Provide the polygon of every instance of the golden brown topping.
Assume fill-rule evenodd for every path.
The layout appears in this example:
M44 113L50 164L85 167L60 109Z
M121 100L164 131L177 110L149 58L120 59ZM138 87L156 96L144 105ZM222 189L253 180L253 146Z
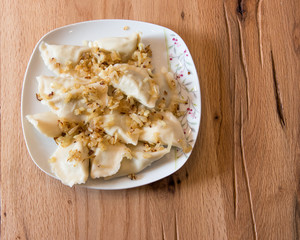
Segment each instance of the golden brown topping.
M36 98L38 101L42 101L43 100L40 95L41 94L37 94L36 92Z
M128 177L129 178L132 180L136 180L136 175L134 174L129 174Z
M67 160L68 161L72 161L79 162L84 160L86 159L82 159L82 155L80 151L76 149L77 150L70 150L69 152L69 156Z

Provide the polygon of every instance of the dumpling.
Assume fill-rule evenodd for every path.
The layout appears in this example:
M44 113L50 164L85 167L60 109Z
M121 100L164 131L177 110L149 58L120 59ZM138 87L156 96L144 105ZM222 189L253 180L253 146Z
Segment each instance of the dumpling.
M120 90L125 94L130 97L132 97L144 105L150 108L154 108L159 95L159 91L158 86L155 82L155 80L150 77L147 70L142 68L137 67L132 65L124 64L117 64L113 66L114 70L118 72L123 72L117 79L115 74L112 75L110 79L112 86ZM100 74L103 78L107 77L103 75L104 72ZM111 69L108 70L111 71Z
M152 164L155 161L161 158L166 154L170 152L171 146L170 144L167 148L162 147L156 151L148 151L147 153L147 148L144 143L140 143L136 146L131 146L130 148L133 159L124 159L121 164L121 166L119 170L116 174L104 179L108 180L114 178L115 178L128 175L133 173L137 173L141 171Z
M119 53L123 62L127 62L131 57L133 53L137 48L137 47L139 40L139 35L135 33L127 37L119 37L103 38L99 40L93 41L91 41L88 43L90 47L98 47L105 50L110 51L115 51Z
M161 104L165 105L163 107L168 109L172 109L172 105L179 102L178 101L178 95L174 79L171 73L166 71L168 70L164 68L163 67L160 73L155 75L155 78L159 88L160 95L156 103L156 106L159 106Z
M62 45L51 45L44 42L42 42L39 47L41 54L43 60L48 69L52 71L58 75L61 73L60 69L64 69L66 67L70 64L76 65L79 62L81 57L84 52L90 51L90 48L86 46L82 46Z
M52 138L60 136L62 132L58 125L58 121L59 119L57 115L51 112L43 112L45 113L40 113L32 115L27 115L26 117L31 124L40 132L45 135Z
M107 94L107 85L101 85L98 83L89 83L88 81L82 80L75 78L70 77L66 78L58 77L38 76L40 77L37 77L39 94L42 99L41 103L48 105L52 111L60 118L70 121L87 121L87 116L82 110L87 109L87 104L85 99L82 94L86 88L92 89L89 92L93 92L96 98L95 102L101 106L106 106L108 97Z
M53 172L62 182L62 183L67 185L71 187L75 184L81 184L86 182L88 178L89 172L89 160L88 149L81 144L80 142L73 143L65 148L59 146L55 152L50 159L50 164Z
M127 158L131 158L130 151L124 144L117 143L113 145L109 144L106 144L104 149L97 148L94 153L95 157L91 159L91 166L90 175L94 180L94 178L107 177L117 173L120 168L121 163L124 157L129 157Z
M108 135L113 136L117 134L118 139L120 139L123 143L136 145L138 141L140 131L137 128L135 131L131 131L130 126L131 119L129 116L118 113L111 113L113 114L108 114L103 116L102 119L103 123L102 126L104 130Z
M167 144L171 142L173 146L180 147L184 152L188 152L192 149L187 142L181 125L178 119L170 112L162 112L161 114L164 120L156 120L152 122L151 126L143 127L139 139L141 141L148 142L154 144L160 142L163 144Z

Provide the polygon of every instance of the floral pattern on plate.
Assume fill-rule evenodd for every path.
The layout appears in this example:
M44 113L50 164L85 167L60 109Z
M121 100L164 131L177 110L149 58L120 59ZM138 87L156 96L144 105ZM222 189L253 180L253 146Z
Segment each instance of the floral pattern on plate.
M197 74L189 51L183 41L178 35L173 32L169 32L165 31L165 37L167 52L168 63L169 71L174 72L174 77L177 81L177 89L180 97L185 104L181 104L181 110L184 111L184 115L180 117L180 121L183 127L186 136L188 141L193 146L197 137L198 123L200 119L201 109L199 104L200 100L199 90L195 85L195 75L197 79ZM186 158L187 156L181 150L177 149L175 153L175 161L184 154Z

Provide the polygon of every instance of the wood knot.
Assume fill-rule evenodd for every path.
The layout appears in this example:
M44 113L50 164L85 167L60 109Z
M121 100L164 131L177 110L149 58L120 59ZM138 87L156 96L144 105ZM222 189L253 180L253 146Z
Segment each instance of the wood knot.
M168 179L168 191L172 193L175 193L175 182L173 176L169 176Z
M181 17L183 21L184 20L185 14L183 10L181 13Z
M70 205L72 204L72 201L70 199L66 202Z
M300 55L300 23L296 23L293 28L293 34L292 32L293 42L295 52L299 57Z
M154 190L164 194L165 198L166 197L170 194L174 194L176 190L176 189L181 183L181 179L173 179L175 178L171 175L159 181L149 184L149 187ZM168 195L165 195L166 194Z
M179 179L177 179L177 183L178 185L181 184L181 180Z
M215 113L214 120L218 121L220 117L218 116L220 115L216 114Z

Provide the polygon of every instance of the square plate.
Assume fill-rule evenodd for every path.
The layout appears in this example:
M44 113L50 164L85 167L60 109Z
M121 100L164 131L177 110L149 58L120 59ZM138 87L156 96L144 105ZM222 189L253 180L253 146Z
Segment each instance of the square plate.
M27 120L25 116L29 114L34 114L50 110L35 99L38 87L36 77L40 75L53 75L44 64L39 51L38 47L41 41L51 44L82 45L84 40L95 40L106 37L120 37L127 36L134 32L138 32L141 34L142 42L146 45L150 44L153 54L152 61L154 68L159 70L163 65L174 73L177 84L179 95L184 99L188 101L188 105L182 105L180 109L185 111L185 115L180 120L189 143L194 147L199 130L201 113L201 102L199 81L193 61L189 51L186 45L179 35L169 29L156 25L143 22L127 20L95 20L73 24L56 29L48 33L40 39L35 48L29 61L24 78L21 103L21 114L23 131L27 148L31 157L37 166L43 171L52 177L56 178L51 170L48 160L57 147L56 143L51 139L39 133ZM125 177L109 180L98 179L94 180L89 178L85 184L80 185L88 188L114 190L112 189L125 189L144 185L161 179L173 173L182 167L187 160L191 153L185 154L180 149L172 148L171 152L138 174L136 180L131 180ZM130 28L126 31L123 29L126 25Z

